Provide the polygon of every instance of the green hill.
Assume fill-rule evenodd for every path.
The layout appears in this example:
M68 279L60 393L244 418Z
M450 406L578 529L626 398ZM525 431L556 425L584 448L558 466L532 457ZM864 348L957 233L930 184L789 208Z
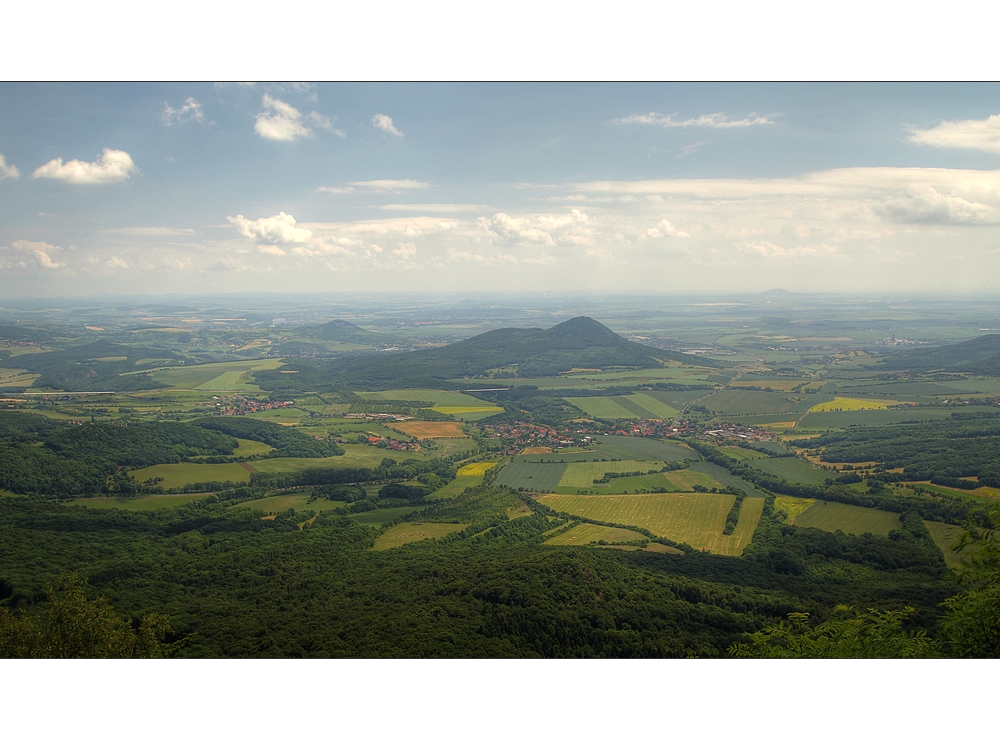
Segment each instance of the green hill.
M390 343L396 338L370 331L344 320L337 319L324 324L312 325L291 329L291 333L295 336L301 338L348 343L371 345Z
M995 376L1000 374L1000 334L992 334L974 338L961 343L930 349L910 350L886 359L882 364L886 370L908 370L914 372L927 372L937 370L949 372L962 372Z
M669 360L712 367L723 367L722 363L713 360L657 349L626 340L598 322L586 317L577 317L546 330L509 328L492 331L444 347L389 355L377 355L330 361L296 361L293 367L299 371L294 375L275 371L259 371L254 377L263 388L276 391L321 390L381 390L402 387L438 387L449 379L480 375L496 369L516 369L519 376L530 377L550 376L576 368L634 367L645 368L659 367Z

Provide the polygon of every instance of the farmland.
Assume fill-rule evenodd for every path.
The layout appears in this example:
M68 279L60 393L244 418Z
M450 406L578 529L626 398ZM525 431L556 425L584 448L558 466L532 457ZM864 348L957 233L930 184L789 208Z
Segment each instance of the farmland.
M406 435L420 439L446 439L461 438L465 436L460 423L456 422L409 421L395 422L390 427Z
M767 414L789 412L794 410L800 401L804 400L806 396L794 394L771 393L760 391L726 390L714 393L698 403L722 416L729 415Z
M586 523L581 523L567 531L547 540L546 545L563 546L575 546L595 544L599 541L604 541L608 543L622 543L634 541L647 541L647 537L640 533L625 529L608 527Z
M841 531L858 535L868 532L886 537L890 530L900 529L899 514L879 510L832 502L817 502L796 517L795 522L796 527L816 528L830 532Z
M439 538L463 530L468 524L434 523L414 523L401 523L389 529L377 538L374 547L376 551L387 550L418 541Z
M748 543L761 516L764 499L749 498L744 501L736 531L730 536L721 535L727 515L735 499L732 495L695 493L691 494L661 494L594 496L574 496L552 495L540 497L539 501L555 510L591 519L645 528L657 535L688 544L696 548L726 555L740 555Z
M783 496L778 496L775 500L775 510L784 512L788 517L788 523L794 525L797 517L811 507L816 501L815 499Z
M104 497L83 498L71 500L71 504L92 508L105 509L120 509L128 511L143 511L172 508L184 505L204 497L204 494L181 494L177 495L150 495L126 498Z
M498 476L495 483L516 490L520 489L530 491L543 492L554 491L558 486L563 474L567 467L565 463L540 463L535 460L528 460L527 458L536 459L537 456L517 457L503 469Z
M750 465L769 474L783 478L789 481L810 484L823 484L827 478L831 478L837 474L825 471L799 458L793 457L781 457L779 458L769 458L753 461Z
M250 472L237 463L210 464L198 463L178 463L157 465L132 471L129 474L139 482L159 478L163 479L158 485L165 489L183 487L189 484L215 482L249 482Z
M624 460L607 463L581 462L567 464L558 486L587 488L594 486L594 480L603 478L605 472L631 472L640 471L644 474L650 470L659 471L663 464L659 462L649 461Z
M156 369L152 373L153 379L164 388L185 389L190 390L195 389L208 392L259 391L259 387L250 381L253 371L278 369L283 363L278 359L269 359L238 362L226 362L187 366L180 366Z
M849 412L854 411L877 410L885 409L902 402L894 400L876 400L853 398L837 397L832 401L823 402L811 407L809 413L817 413L839 411Z
M597 418L610 419L632 419L636 418L659 419L672 419L679 413L677 409L652 396L643 394L634 394L625 396L595 397L577 397L563 399L569 403L581 409L589 415Z

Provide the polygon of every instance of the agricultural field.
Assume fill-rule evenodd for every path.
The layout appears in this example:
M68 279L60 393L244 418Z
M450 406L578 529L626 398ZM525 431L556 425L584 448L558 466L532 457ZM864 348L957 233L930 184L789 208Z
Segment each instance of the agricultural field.
M722 535L727 515L735 499L732 495L694 493L690 494L660 494L593 496L550 495L539 497L538 501L558 511L591 519L646 528L656 535L687 543L695 548L733 556L741 555L754 531L762 513L764 500L759 498L744 499L737 528L731 536Z
M484 405L479 406L433 406L432 410L440 413L454 416L464 421L476 421L480 419L495 415L504 411L503 407Z
M477 476L481 477L485 475L489 469L497 465L499 461L487 461L483 462L477 462L465 464L458 469L457 476Z
M5 387L30 387L35 380L39 377L39 374L34 374L22 369L0 368L0 388Z
M961 527L933 521L923 520L924 524L930 533L932 538L944 556L947 566L953 570L961 569L964 565L961 554L953 549L964 532Z
M707 488L723 488L724 484L715 479L712 475L691 469L683 469L662 474L673 491L684 492L688 492L692 491L694 486L701 486Z
M559 487L568 487L587 488L607 485L595 485L593 480L602 478L606 472L631 472L640 471L644 474L651 470L659 471L664 463L657 461L624 460L612 462L577 462L567 464L559 483ZM612 479L613 483L622 479Z
M668 405L660 400L651 396L643 394L632 394L625 396L595 397L571 397L562 399L579 408L592 417L607 419L633 419L637 418L656 419L673 419L679 413L678 409Z
M802 459L795 457L777 457L758 460L749 465L753 467L775 476L794 482L817 485L823 484L827 478L835 477L837 474L823 470Z
M818 501L795 518L795 525L799 527L816 528L830 532L838 530L857 535L861 535L867 532L884 536L888 536L889 531L901 528L898 514L881 510L838 503Z
M794 525L797 517L811 507L816 501L815 499L784 496L778 496L775 500L775 510L785 512L788 516L788 524Z
M194 483L217 482L249 482L251 472L238 463L209 464L184 462L173 464L161 464L128 472L135 480L140 482L160 477L164 478L158 485L165 489L181 487Z
M546 492L555 491L567 467L566 463L537 463L538 456L519 456L501 470L495 482L498 486L506 486L515 490L520 489L536 492Z
M298 511L309 509L319 512L345 506L345 502L320 499L309 502L312 492L311 489L274 495L257 500L239 503L229 509L249 509L262 511L268 514L277 514L293 507Z
M256 370L269 370L279 368L284 362L279 359L257 359L237 362L209 363L201 365L179 366L156 369L151 372L153 379L164 388L199 390L210 392L257 391L261 390L251 380L252 372Z
M809 413L799 421L797 428L808 429L845 428L852 425L886 425L907 422L948 419L955 410L948 408L934 408L921 406L896 409ZM962 406L962 413L971 413L996 411L984 406Z
M449 407L466 407L477 408L491 405L486 401L458 391L447 391L431 389L396 389L377 392L355 392L361 397L374 403L381 401L419 401L430 402L436 407L440 406ZM476 387L469 385L469 381L464 381L467 387ZM487 384L485 387L495 387Z
M715 393L699 402L703 406L714 412L719 416L780 413L793 411L800 401L805 399L805 395L795 394L771 393L759 391L723 390Z
M809 413L816 413L840 411L844 412L874 410L888 409L891 405L896 405L903 402L896 400L874 400L854 398L848 398L837 396L833 400L817 404L809 408Z
M455 523L401 523L391 528L377 538L374 545L373 550L387 550L418 541L430 539L436 539L465 529L469 524Z
M698 453L682 443L638 437L612 436L605 436L600 438L600 443L592 447L602 458L606 456L637 459L669 461L694 460L700 460Z
M722 467L712 463L702 461L690 464L687 470L707 475L711 477L721 485L741 489L749 496L763 498L767 495L756 489L753 485L739 477L732 475L729 471ZM684 473L683 471L669 473L671 479L677 474Z
M452 498L460 494L467 488L471 488L481 485L483 477L480 475L459 475L452 481L426 496L425 499L434 501Z
M738 446L731 446L728 445L716 447L726 455L737 460L756 460L765 459L769 457L766 453L763 453Z
M390 428L397 430L405 435L419 439L451 439L465 437L461 423L455 422L407 421L392 423Z
M403 506L401 507L380 509L368 512L358 513L348 516L353 520L361 524L375 526L377 527L413 513L419 513L425 508L409 506Z
M148 495L130 498L103 497L85 498L70 500L69 504L79 505L90 508L107 509L120 509L128 511L146 511L177 507L199 499L205 496L204 494L177 494L175 495Z
M247 457L257 455L264 455L274 450L274 448L264 443L252 440L237 438L239 443L239 447L235 449L233 454L238 457Z
M619 543L648 540L643 534L630 530L597 525L586 523L580 523L566 532L558 535L544 542L548 545L561 546L577 546L594 544L602 540L608 543Z

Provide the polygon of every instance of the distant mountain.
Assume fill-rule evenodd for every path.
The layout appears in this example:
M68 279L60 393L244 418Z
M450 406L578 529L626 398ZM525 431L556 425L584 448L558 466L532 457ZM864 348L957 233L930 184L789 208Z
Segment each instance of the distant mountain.
M393 342L394 338L386 335L366 330L345 320L336 319L324 324L313 325L296 328L291 330L294 335L301 338L316 339L328 341L373 345Z
M927 372L931 371L960 372L996 376L1000 376L1000 334L992 334L979 337L960 343L937 348L908 350L885 360L882 364L883 368L889 370L908 370L914 372Z
M317 390L316 386L327 386L335 389L374 390L404 387L441 386L446 380L484 374L491 370L510 368L523 377L550 376L576 368L603 368L615 366L658 367L669 360L718 368L725 365L713 360L657 349L626 340L595 320L585 317L577 317L546 330L512 328L495 330L443 347L397 354L372 356L309 363L296 361L297 375L275 371L259 371L254 377L263 388L271 390Z

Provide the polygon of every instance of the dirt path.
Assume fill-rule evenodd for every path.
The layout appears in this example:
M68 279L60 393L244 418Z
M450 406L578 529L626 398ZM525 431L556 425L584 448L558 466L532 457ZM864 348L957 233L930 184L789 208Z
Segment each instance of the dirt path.
M259 471L248 463L244 462L240 462L238 465L253 474L259 473Z

